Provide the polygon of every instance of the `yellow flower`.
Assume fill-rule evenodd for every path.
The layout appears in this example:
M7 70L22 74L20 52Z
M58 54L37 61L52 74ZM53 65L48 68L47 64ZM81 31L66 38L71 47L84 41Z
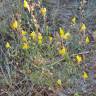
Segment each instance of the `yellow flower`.
M74 16L71 21L73 23L71 24L76 24L76 17Z
M85 72L83 72L82 76L84 79L88 79L88 74Z
M53 38L52 36L49 36L49 41L52 42Z
M11 46L9 42L7 42L5 46L7 48L11 48Z
M27 9L30 13L30 8L28 3L27 0L24 0L23 5L25 9Z
M86 25L83 23L81 23L80 30L81 32L86 30Z
M38 40L38 44L41 45L42 44L42 40Z
M27 34L27 32L23 30L22 31L21 33L23 36Z
M42 40L42 38L43 38L41 33L38 33L38 40Z
M42 44L42 38L43 38L41 33L38 33L38 44Z
M63 38L66 40L70 39L71 36L69 32L65 33L65 34Z
M24 42L27 42L27 40L26 36L24 36L20 39Z
M23 4L24 8L28 8L29 6L27 1L25 0L24 1L24 6Z
M57 83L60 87L62 84L61 80L59 79L58 78Z
M44 16L46 15L46 10L47 12L46 8L42 7L40 10L43 17Z
M36 33L34 31L30 33L30 37L34 40L36 40Z
M85 40L86 44L89 44L90 43L90 39L88 35Z
M29 49L29 47L28 43L24 43L22 46L22 49Z
M60 56L61 54L62 56L66 54L66 50L67 51L65 47L62 48L58 50Z
M76 58L77 63L81 63L83 60L82 56L81 55L77 55Z
M14 30L18 28L18 24L17 20L15 20L11 22L10 27Z
M65 33L64 29L60 27L59 30L59 34L62 39L64 37L64 33Z

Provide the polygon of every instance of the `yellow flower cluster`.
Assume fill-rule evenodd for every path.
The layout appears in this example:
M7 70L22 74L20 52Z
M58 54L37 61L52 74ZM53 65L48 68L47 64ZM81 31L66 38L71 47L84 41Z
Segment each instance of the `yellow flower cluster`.
M87 28L85 24L83 23L81 23L80 26L80 32L86 31ZM73 18L72 16L71 23L75 25L76 23L76 17L74 16Z
M34 40L36 40L36 36L37 37L35 32L34 31L30 33L30 37Z
M23 49L29 49L29 47L28 43L23 43L22 48Z
M29 44L28 43L27 36L26 38L27 32L24 30L22 30L21 33L22 37L21 38L22 43L23 41L22 48L23 49L29 49Z
M59 30L59 34L61 38L65 40L69 40L71 36L69 32L67 32L66 34L64 29L60 27Z
M42 43L43 37L41 33L37 33L36 35L36 31L35 33L34 31L30 33L30 37L35 41L37 41L40 46Z

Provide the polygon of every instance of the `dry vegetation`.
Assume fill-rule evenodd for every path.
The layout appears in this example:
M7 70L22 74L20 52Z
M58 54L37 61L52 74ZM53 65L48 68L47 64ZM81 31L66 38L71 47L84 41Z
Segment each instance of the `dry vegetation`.
M4 0L7 2L1 1L1 9L5 6L9 6L9 8L6 7L7 11L1 10L5 12L1 15L0 32L0 96L96 96L96 31L95 27L96 21L96 16L94 15L96 7L94 7L96 3L94 0L80 0L74 1L70 0L63 2L63 0L57 0L57 2L45 0ZM94 6L90 10L91 3L94 1Z

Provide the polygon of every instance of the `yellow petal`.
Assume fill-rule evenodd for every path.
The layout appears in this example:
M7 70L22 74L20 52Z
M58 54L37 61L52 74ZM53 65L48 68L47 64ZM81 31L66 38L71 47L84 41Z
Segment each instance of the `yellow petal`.
M82 61L82 56L81 55L77 55L76 58L77 63L81 63Z
M53 38L52 36L49 36L49 41L52 42Z
M36 33L33 31L30 35L30 37L34 40L36 40Z
M41 45L42 44L42 40L38 40L38 44Z
M27 33L26 31L22 30L21 34L24 35L28 34Z
M64 38L65 40L69 40L71 36L69 32L67 32L66 34L65 32Z
M88 74L85 72L84 71L82 76L84 79L88 79Z
M62 84L61 80L59 79L58 78L57 83L60 87Z
M58 50L60 56L61 54L62 56L66 54L66 48L64 47Z
M18 24L17 20L15 20L11 22L11 25L10 25L13 30L17 29L18 28Z
M24 1L24 6L23 4L24 8L28 8L29 6L27 1L25 0Z
M85 41L87 45L88 44L90 43L90 39L89 36L87 36Z
M24 42L27 42L27 40L26 36L23 36L21 40Z
M40 11L41 11L42 16L45 16L46 14L46 10L47 12L46 8L44 8L42 7Z
M64 29L60 27L59 30L59 34L62 39L64 37L64 33L65 33Z
M76 24L76 17L74 16L71 21L73 24Z
M42 40L42 38L43 38L41 33L38 33L38 40Z
M80 27L80 31L85 31L86 30L86 26L83 22Z
M11 48L10 43L8 41L5 46L7 48Z
M24 43L22 47L24 49L28 49L29 47L28 43Z
M38 33L38 44L42 45L40 44L42 44L42 40L43 38L41 33Z

